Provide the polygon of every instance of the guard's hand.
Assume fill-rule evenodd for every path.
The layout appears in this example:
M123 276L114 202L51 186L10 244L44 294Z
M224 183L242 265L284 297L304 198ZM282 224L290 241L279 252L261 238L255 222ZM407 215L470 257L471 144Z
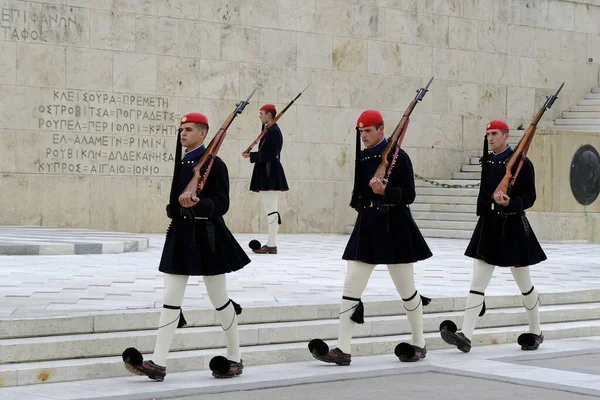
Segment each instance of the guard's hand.
M199 202L199 198L197 197L195 192L188 191L184 191L179 197L179 202L181 206L185 208L189 208L194 206Z
M509 204L510 200L509 196L508 196L501 191L497 191L499 192L494 193L493 197L495 202L505 207L507 207Z
M372 178L369 183L369 185L372 189L374 193L382 195L384 195L386 186L387 186L388 181L385 179L381 180L377 178Z
M242 156L247 159L248 158L250 157L250 153L248 152L244 152L243 151Z

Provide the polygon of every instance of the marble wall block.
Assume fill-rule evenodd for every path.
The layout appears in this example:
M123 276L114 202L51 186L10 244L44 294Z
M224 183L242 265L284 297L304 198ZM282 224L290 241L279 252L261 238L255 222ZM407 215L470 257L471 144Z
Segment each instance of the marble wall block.
M535 89L522 87L512 87L510 85L507 89L507 112L506 114L507 118L528 118L533 115L535 104Z
M202 21L179 20L179 55L186 57L199 57L207 59L220 59L221 55L221 24Z
M587 38L587 58L592 58L594 63L600 63L600 35L595 35L589 34Z
M220 43L221 59L233 61L258 62L260 53L260 33L258 28L249 28L232 25L221 25L221 39Z
M314 80L316 104L321 105L337 107L350 107L351 83L351 74L350 72L318 70L314 74Z
M135 48L136 52L172 55L178 55L178 20L173 18L162 18L150 16L137 16L135 28ZM181 40L184 41L187 39L186 32L182 32ZM182 25L187 26L188 21L183 21ZM196 50L192 46L192 51ZM188 56L193 56L193 54L188 54Z
M449 79L450 74L450 68L449 64L450 60L450 53L454 51L450 49L433 47L432 52L432 62L433 74L440 79Z
M449 100L448 105L448 110L450 114L459 115L477 114L478 108L478 86L476 83L462 82L448 82L448 96Z
M549 23L548 28L564 31L573 31L575 28L575 10L576 4L572 2L560 0L549 0Z
M268 28L273 28L277 29L279 26L278 13L279 15L279 0L245 0L240 3L240 25L253 26Z
M353 181L338 181L334 183L334 211L332 231L336 233L340 232L344 232L345 227L354 225L357 217L356 211L349 206L353 187Z
M0 173L15 172L16 170L16 147L17 149L16 131L12 130L6 130L2 129L0 132L0 149L2 149L2 157L0 157Z
M344 36L352 36L351 26L352 10L352 5L344 2L329 0L321 0L316 3L316 17L315 28L316 32Z
M520 15L521 11L521 7L520 6L521 0L507 0L503 1L494 1L494 20L505 23L514 24L521 24L521 19Z
M587 62L587 34L576 32L567 32L563 31L561 34L561 59L566 61L583 62Z
M333 46L332 55L332 66L334 70L362 72L366 72L368 67L367 57L368 41L363 39L349 38L334 36L332 46Z
M108 91L112 89L113 77L113 52L106 50L100 50L68 47L66 51L66 86L75 89L102 90Z
M482 65L487 66L484 70L484 77L483 81L486 83L492 84L511 85L516 86L521 85L523 77L521 73L523 67L520 57L489 54L483 54L482 57L483 58Z
M580 32L594 34L600 34L600 27L598 23L600 19L600 6L595 6L587 4L575 4L574 26L575 32Z
M423 139L429 137L429 140L423 140L427 145L428 148L445 149L456 149L462 146L463 116L453 115L431 114L431 132L429 135L424 132L422 133Z
M306 89L300 98L294 104L315 104L316 100L316 86L314 83L315 70L291 67L284 67L282 70L282 79L278 82L277 97L277 101L287 103L297 95L301 91Z
M297 105L297 133L294 141L305 143L333 143L333 107Z
M66 55L66 50L64 47L52 46L46 46L38 44L20 44L18 51L17 62L17 83L21 85L26 85L48 87L63 87L65 83Z
M401 49L402 57L404 61L400 64L401 68L401 75L408 77L431 77L433 69L433 48L428 46L406 45L401 45Z
M14 86L2 86L2 96L0 96L0 128L37 129L39 128L37 116L37 112L41 102L42 94L40 87Z
M455 53L451 53L453 58L451 60L452 73L458 69L458 79L463 81L474 82L486 82L486 74L489 74L491 69L499 68L505 58L500 55L496 55L490 56L490 54L478 52L466 51L459 50ZM448 79L454 79L456 78L453 73ZM457 60L455 57L456 53L461 57ZM489 61L495 65L490 65Z
M291 66L297 66L297 61L298 50L297 47L297 33L293 32L288 32L270 29L261 29L260 34L260 59L263 63Z
M65 0L67 6L87 7L91 9L95 9L119 11L131 13L156 15L158 10L158 4L160 0L138 0L133 2L128 0Z
M318 160L314 157L315 145L312 143L303 143L295 142L289 147L293 146L293 152L288 152L286 157L282 159L282 163L285 169L288 180L298 180L303 181L315 179L314 170Z
M43 176L43 187L42 192L47 200L42 203L42 215L45 225L49 226L70 228L73 227L90 226L91 198L91 176L49 175Z
M458 28L454 25L450 26L449 17L443 15L427 14L421 13L417 15L418 24L416 33L417 39L417 44L442 47L455 47L450 45L450 29ZM459 40L462 33L454 31L455 40ZM469 37L469 39L466 43L467 47L473 39ZM476 21L472 22L467 22L467 25L476 24Z
M370 73L384 74L401 75L401 45L397 43L373 41L369 41L367 53L368 71Z
M11 85L16 83L17 77L17 45L16 43L0 41L0 54L2 54L2 58L0 58L0 84L5 85Z
M358 37L376 39L383 39L385 32L384 27L385 19L382 10L379 8L361 4L359 5L353 5L351 10L350 27L350 35Z
M419 22L418 17L419 14L415 12L411 12L400 10L391 9L385 11L385 40L398 43L417 44L417 35Z
M260 216L263 212L259 194L249 191L249 178L243 179L230 179L230 209L224 218L229 229L233 232L259 232L259 226ZM242 243L243 248L247 245ZM290 222L286 220L286 224Z
M535 28L526 26L512 25L508 25L507 34L508 47L507 49L509 55L524 56L531 56L534 54L535 44Z
M131 232L135 231L137 214L136 210L139 206L136 188L136 177L132 176L102 176L95 177L90 189L90 224L101 229L115 231L122 230ZM146 200L142 202L146 205Z
M494 12L494 0L463 0L463 17L465 18L476 19L485 21L489 21L493 20Z
M282 79L283 71L284 67L271 65L258 64L240 63L239 67L240 79L240 93L250 93L254 88L258 89L253 98L259 101L273 103L277 101L277 96L278 86Z
M478 46L478 21L474 20L470 20L452 17L449 17L449 44L451 48L454 48L468 50L477 50Z
M201 67L200 60L193 58L174 57L168 56L163 56L158 58L157 67L157 91L166 95L175 95L187 97L196 97L202 92Z
M123 53L121 52L114 52L113 65L113 87L114 91L141 93L155 93L157 86L157 77L158 59L157 55L151 54Z
M208 60L204 59L200 61L200 70L201 74L200 79L200 87L203 98L225 99L239 100L239 63L226 61ZM247 98L248 95L244 94L242 97Z
M297 63L298 67L321 69L332 69L332 62L333 40L331 36L327 35L308 33L297 33Z
M524 25L533 26L547 29L549 21L549 0L528 0L520 2L520 16L521 24Z
M433 7L433 0L403 0L401 5L403 9L415 12L432 13Z
M535 57L539 58L554 59L561 59L561 54L562 36L560 31L555 31L547 29L536 28L534 33L535 51Z
M245 108L243 113L238 115L227 131L227 139L243 140L248 146L257 136L261 125L258 119L260 103L251 101ZM219 112L218 123L214 124L214 128L211 128L210 139L225 120L235 109L238 102L243 98L244 100L248 97L249 93L241 95L240 99L232 100L219 100Z
M334 192L335 186L334 182L305 181L300 183L299 188L299 203L303 205L303 212L298 215L298 229L303 232L309 233L324 232L330 232L334 221Z
M35 14L30 14L29 23L23 28L28 28L32 33L37 29L43 37L43 42L48 43L87 47L90 43L90 10L86 8L76 7L69 7L61 5L42 4L40 14L34 23L32 16ZM56 24L55 16L59 20Z
M90 16L90 47L101 49L129 51L135 51L136 33L136 16L133 14L117 13L112 11L105 11L95 10Z
M507 39L508 25L503 23L490 21L480 21L478 26L479 32L478 38L479 42L478 41L479 50L492 53L507 53Z
M166 232L170 222L166 214L166 207L169 202L171 183L171 177L136 177L134 191L137 203L143 203L145 207L135 207L130 211L135 217L135 232ZM124 230L120 227L119 230Z
M279 0L279 28L297 31L315 32L316 12L316 2L313 0Z
M157 15L161 16L196 20L200 18L200 8L203 1L193 0L171 0L167 2L163 1L158 1Z
M241 5L244 0L202 0L200 3L200 16L201 20L221 23L228 24L239 25L241 20L240 15Z
M4 173L0 175L0 192L8 195L0 196L0 207L3 211L0 215L0 224L5 225L40 225L42 220L42 211L43 203L38 200L41 192L42 194L44 177L40 175L17 175ZM19 197L19 201L14 200Z
M433 8L432 10L434 14L448 15L449 16L458 17L462 16L463 12L463 7L464 5L462 0L433 0Z
M507 97L506 86L500 85L483 85L479 85L479 104L478 115L483 117L486 116L491 118L495 118L506 115L506 109Z

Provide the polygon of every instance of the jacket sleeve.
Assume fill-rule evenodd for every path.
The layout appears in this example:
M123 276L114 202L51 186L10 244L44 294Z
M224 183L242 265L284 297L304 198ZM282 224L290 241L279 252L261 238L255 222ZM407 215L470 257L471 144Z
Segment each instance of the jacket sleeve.
M505 208L507 212L521 212L532 207L536 199L535 178L534 167L530 160L526 158L516 180L510 195L509 205Z
M194 214L199 217L205 217L210 218L225 215L229 208L230 199L229 198L229 182L228 171L226 165L221 159L217 157L214 162L205 186L200 196L200 200L193 208Z
M412 204L416 197L412 164L407 153L403 151L401 151L398 156L397 160L385 190L383 201L388 204Z
M283 137L279 128L276 124L267 132L264 138L264 142L261 147L259 151L250 153L250 163L271 161L276 159L280 153L283 145Z

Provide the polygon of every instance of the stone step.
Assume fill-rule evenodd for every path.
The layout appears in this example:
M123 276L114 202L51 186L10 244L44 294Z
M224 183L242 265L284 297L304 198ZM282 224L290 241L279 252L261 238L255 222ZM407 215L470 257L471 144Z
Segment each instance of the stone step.
M462 230L466 230L472 233L475 227L476 222L472 221L452 221L424 219L416 219L415 217L415 222L420 229L439 229Z
M475 205L477 202L477 196L450 196L428 195L420 195L415 198L415 203L436 204L445 204L449 205L460 204L466 204Z
M462 165L461 170L461 172L481 172L481 166L478 164L474 165L468 164L470 165Z
M441 204L412 203L410 207L412 211L427 211L440 212L471 213L475 213L476 209L475 205Z
M31 384L102 378L129 375L122 364L121 356L111 356L22 363L0 365L0 377L6 386L27 385ZM302 328L298 331L290 329L291 336L287 337L287 341L275 344L242 346L242 353L246 366L310 360L311 356L306 347L308 340L318 337L328 341L333 345L337 334L337 318L326 321L319 321L313 330ZM569 337L592 336L600 334L600 305L594 303L568 306L541 306L540 311L545 336L547 340ZM365 324L357 326L355 338L353 342L352 354L358 356L384 354L392 354L398 342L410 340L408 323L404 315L395 317L379 318L366 318ZM473 339L474 345L498 344L515 342L518 335L527 330L527 316L521 306L519 309L499 310L489 310L478 322L478 328ZM208 363L213 356L225 353L223 348L175 351L170 354L167 367L170 373L194 370L203 370L208 368ZM451 313L427 314L424 320L428 350L450 347L440 339L438 331L440 322L446 319L453 319L460 327L463 311ZM220 330L213 333L223 336Z
M467 230L445 229L438 229L422 228L420 230L423 236L427 238L436 238L459 239L471 239L473 230Z
M424 196L473 196L477 197L479 190L478 188L471 189L453 188L447 188L432 186L428 187L420 187L416 188L416 193L417 197Z
M581 99L577 101L577 105L582 106L600 106L600 99L592 99L594 100L588 99Z
M592 93L600 93L600 87L595 87L592 89Z
M600 125L556 125L552 128L556 130L569 131L585 131L600 132Z
M412 215L415 220L425 220L448 221L464 221L475 222L478 220L478 216L474 213L452 213L430 212L412 212Z
M586 99L599 99L600 101L600 93L594 92L590 93L586 93L585 98Z
M595 125L599 127L600 129L600 119L565 119L561 118L559 119L555 119L555 124L560 126L561 125L591 125L589 126Z
M481 176L481 172L453 172L453 178L456 179L479 180Z
M480 157L471 157L469 160L470 165L480 165L479 160Z
M599 119L600 121L600 111L595 112L587 111L576 112L574 111L566 111L562 113L563 120L564 119Z
M570 112L600 112L600 105L595 106L591 105L584 106L582 105L574 105L576 106L571 106Z

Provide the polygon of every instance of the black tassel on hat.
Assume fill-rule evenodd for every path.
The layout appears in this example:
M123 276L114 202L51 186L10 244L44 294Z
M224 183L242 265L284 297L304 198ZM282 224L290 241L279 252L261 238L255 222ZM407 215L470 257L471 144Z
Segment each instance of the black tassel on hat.
M356 137L355 160L354 183L350 206L355 209L358 210L360 206L359 185L358 181L359 171L359 159L361 151L360 132L358 128L356 128Z

